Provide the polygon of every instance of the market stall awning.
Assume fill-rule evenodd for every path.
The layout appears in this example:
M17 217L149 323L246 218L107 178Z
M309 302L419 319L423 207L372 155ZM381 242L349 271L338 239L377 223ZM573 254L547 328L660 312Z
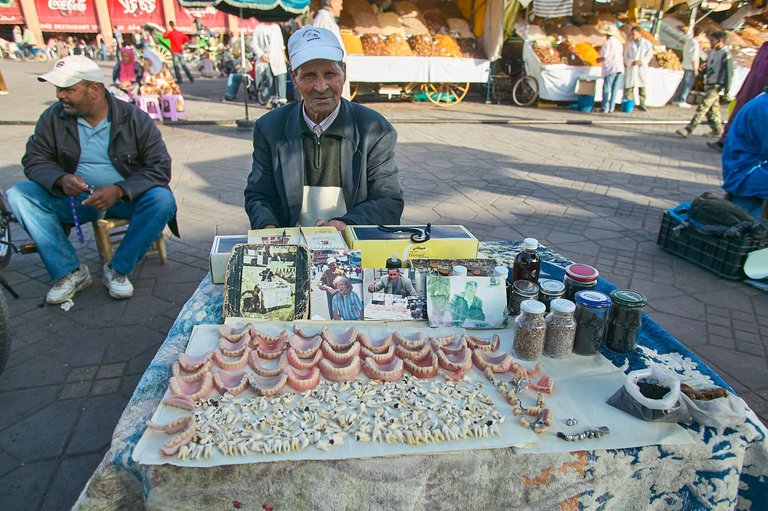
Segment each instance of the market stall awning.
M202 22L203 26L218 33L226 31L227 27L227 21L225 13L215 8L212 1L207 2L207 6L190 6L189 3L195 3L199 4L202 2L186 2L180 1L174 5L177 28L182 32L191 33L196 32L194 25L194 20L198 19Z
M23 24L24 20L18 4L15 0L0 0L0 24Z
M227 13L235 15L242 18L256 18L263 21L285 21L294 18L303 13L309 8L310 0L214 0L214 6L218 9Z

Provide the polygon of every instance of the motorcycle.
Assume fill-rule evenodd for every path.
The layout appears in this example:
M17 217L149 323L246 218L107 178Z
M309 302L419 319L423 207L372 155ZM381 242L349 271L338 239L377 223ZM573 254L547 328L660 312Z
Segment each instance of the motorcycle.
M0 189L0 270L8 266L13 252L25 254L37 252L33 243L25 243L18 247L13 244L11 234L11 224L17 221L5 198L4 194ZM0 375L3 371L9 358L11 342L10 319L5 295L0 289ZM7 280L0 273L0 285L15 298L19 298L19 294L12 288Z

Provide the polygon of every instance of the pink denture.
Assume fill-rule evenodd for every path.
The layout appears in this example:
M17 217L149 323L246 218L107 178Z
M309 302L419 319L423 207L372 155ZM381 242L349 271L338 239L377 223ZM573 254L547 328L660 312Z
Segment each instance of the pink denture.
M497 355L493 355L492 352L487 352L479 350L472 351L472 359L476 367L483 371L487 368L489 368L495 373L508 372L514 361L509 353L502 353Z
M358 338L363 347L373 354L380 354L388 352L393 344L392 335L388 335L382 339L370 339L367 335L360 333Z
M437 350L437 355L440 366L444 369L451 371L467 370L471 367L472 361L472 352L469 348L465 348L463 351L456 355L450 355L441 350Z
M432 351L431 347L427 344L423 345L420 349L413 350L406 348L403 344L398 344L395 349L396 355L401 358L414 361L418 361L423 360L429 356Z
M221 337L219 341L219 351L225 355L232 358L240 357L246 349L251 346L251 340L249 336L243 335L237 342L231 342L224 337Z
M258 396L270 397L278 394L285 385L288 378L287 370L278 376L270 377L264 377L260 376L255 373L249 373L248 378L250 384Z
M289 338L289 345L296 351L299 357L304 358L309 358L313 357L320 347L323 341L321 336L315 336L310 339L306 339L297 335L295 335Z
M246 348L240 357L228 357L219 351L218 350L214 351L212 357L214 362L218 367L227 371L237 371L242 370L246 365L252 348Z
M333 331L327 326L325 326L322 331L323 338L328 342L333 350L340 351L348 350L357 341L359 333L357 329L353 327L340 334L338 334Z
M193 372L199 369L209 360L211 356L211 351L203 355L197 356L189 355L185 353L180 354L179 359L179 363L182 369L187 372Z
M390 344L386 352L380 353L375 353L371 351L364 347L361 350L361 356L373 359L376 363L380 364L384 364L390 362L396 358L395 344Z
M263 359L258 356L257 352L251 351L249 359L249 364L258 375L266 377L276 376L284 371L287 367L289 362L287 352L283 352L281 356L277 359Z
M434 352L430 351L427 357L420 360L403 359L403 362L406 370L414 376L423 379L434 377L438 371L438 360L437 356Z
M413 351L420 350L427 344L427 339L425 335L421 333L416 333L412 335L405 335L395 332L393 336L396 343L403 348Z
M169 389L173 395L186 395L194 401L198 401L209 396L213 389L213 377L211 373L207 372L202 380L198 382L190 383L185 382L180 378L176 376L171 376L169 383Z
M256 347L256 351L259 357L265 359L274 359L279 358L283 351L287 349L288 344L286 339L281 339L273 343L268 343L263 340L259 341Z
M233 373L217 370L213 372L214 384L217 389L221 394L228 393L234 396L240 394L247 388L248 382L248 374L246 371L235 373Z
M289 368L287 372L287 384L293 389L300 392L316 388L320 381L320 372L319 368L315 367L307 371L303 371L293 368Z
M306 370L318 366L323 357L322 351L318 350L311 359L304 359L298 356L298 355L294 348L290 347L288 350L287 358L290 365L297 369Z
M359 356L361 348L360 343L355 343L348 349L341 351L335 351L328 341L324 341L321 348L325 359L329 360L334 363L342 365L348 363L351 359Z
M371 358L366 358L363 366L363 370L368 377L373 380L377 380L389 382L393 382L398 380L403 376L404 370L404 365L402 360L397 358L387 363L379 365Z
M353 380L361 370L361 359L358 357L354 357L345 365L337 364L325 359L321 360L319 365L321 373L326 380L337 382L345 382Z

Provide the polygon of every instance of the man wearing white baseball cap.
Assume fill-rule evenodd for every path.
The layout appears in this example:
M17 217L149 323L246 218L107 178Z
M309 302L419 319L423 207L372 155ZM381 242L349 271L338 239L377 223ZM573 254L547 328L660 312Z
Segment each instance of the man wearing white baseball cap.
M392 125L377 112L341 98L341 91L346 79L346 71L341 44L331 31L321 28L307 26L294 33L288 41L289 59L292 67L291 76L296 88L301 92L302 100L268 112L257 121L254 128L252 169L245 189L245 207L252 228L330 225L342 230L349 224L399 224L404 204L394 154L397 135Z
M332 319L332 300L337 291L334 284L334 280L337 276L345 274L337 266L337 261L334 257L330 257L326 260L327 268L320 277L318 288L326 293L328 303L329 315L327 319Z
M131 220L121 244L111 259L103 265L102 281L112 298L123 299L133 295L133 287L128 276L167 224L178 237L175 218L176 204L169 187L171 160L159 131L147 114L130 104L115 99L104 87L102 71L96 63L84 56L67 56L56 62L52 70L37 79L55 85L58 102L49 107L39 118L33 135L29 138L22 162L28 181L20 182L8 191L7 197L15 215L33 240L54 284L45 299L50 305L66 302L92 283L89 267L80 263L75 249L65 233L63 225L74 225L79 239L83 241L81 225L105 217Z

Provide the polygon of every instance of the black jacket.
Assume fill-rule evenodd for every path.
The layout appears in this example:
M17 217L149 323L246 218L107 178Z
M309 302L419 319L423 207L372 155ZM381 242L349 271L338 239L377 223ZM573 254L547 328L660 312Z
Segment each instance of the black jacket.
M111 94L106 93L109 104L109 119L112 125L110 132L109 155L115 168L125 180L114 183L126 193L122 200L135 201L146 191L157 186L169 187L171 175L171 159L157 127L148 115L133 105L116 99ZM77 122L77 116L65 113L62 104L57 102L48 108L37 121L34 134L28 140L22 163L25 175L56 196L64 196L63 190L55 182L65 173L74 174L77 168L81 152ZM175 236L179 236L175 215L168 225Z
M350 224L399 224L404 205L394 154L397 133L390 123L375 111L342 99L340 105L344 109L341 146L341 182L347 213L338 219ZM270 224L282 227L291 227L297 224L302 208L304 177L304 156L302 146L303 103L299 101L271 111L260 118L255 124L253 140L254 151L252 167L245 190L245 208L249 218L251 228L258 229Z

